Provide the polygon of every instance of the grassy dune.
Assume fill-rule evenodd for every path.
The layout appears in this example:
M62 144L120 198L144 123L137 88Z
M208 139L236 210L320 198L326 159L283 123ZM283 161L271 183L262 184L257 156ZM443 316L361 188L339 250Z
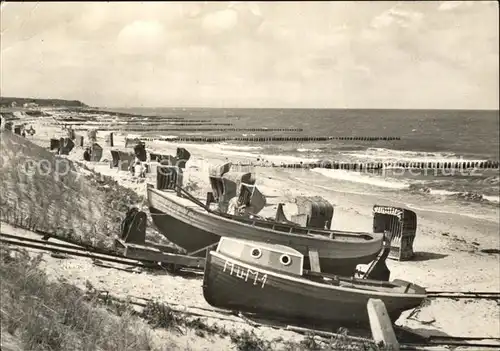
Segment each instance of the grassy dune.
M2 348L13 350L120 350L165 350L169 349L154 346L147 328L138 328L138 319L125 312L120 316L111 314L86 296L77 288L64 282L50 282L42 271L36 268L41 257L32 259L26 254L11 251L1 247L0 277L2 284L1 298L2 306L0 315L2 335Z
M119 233L121 221L129 205L142 204L144 199L138 196L135 192L120 185L113 179L91 171L83 165L79 165L65 158L57 156L23 138L8 131L2 132L0 152L1 191L2 195L0 202L2 220L25 229L47 231L71 239L101 247L110 248L112 236Z

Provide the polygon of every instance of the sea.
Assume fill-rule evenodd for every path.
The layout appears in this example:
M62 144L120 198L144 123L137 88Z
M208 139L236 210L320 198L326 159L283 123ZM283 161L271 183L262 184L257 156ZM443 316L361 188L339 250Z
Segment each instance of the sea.
M229 136L262 136L266 135L293 136L374 137L395 137L399 140L384 141L380 140L374 141L336 140L320 142L224 142L209 145L222 150L257 159L282 156L289 162L293 160L304 162L322 160L359 163L382 162L436 162L499 161L499 110L441 110L323 109L243 109L203 108L115 108L111 110L147 116L147 122L164 117L179 117L185 120L202 120L208 123L229 124L232 126L198 126L198 128L299 128L303 131L215 131L207 132L158 130L156 125L139 133L149 137L162 137L176 135ZM420 170L406 171L399 169L385 169L381 171L362 172L316 168L312 170L333 181L343 181L351 191L358 189L360 193L387 194L398 194L400 198L408 194L417 194L436 204L453 200L459 204L472 202L486 206L499 207L499 171L490 169L456 170Z

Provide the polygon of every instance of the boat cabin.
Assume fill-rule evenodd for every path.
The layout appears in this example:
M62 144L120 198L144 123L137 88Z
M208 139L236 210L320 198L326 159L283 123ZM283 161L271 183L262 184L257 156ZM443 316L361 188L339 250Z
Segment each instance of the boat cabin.
M414 211L403 208L399 208L390 206L374 205L373 210L373 233L385 233L390 239L390 243L391 249L388 257L402 261L411 259L414 255L413 246L417 228L417 217Z
M218 244L217 252L256 267L292 275L302 276L303 270L304 256L298 251L290 247L265 243L225 237L222 237Z

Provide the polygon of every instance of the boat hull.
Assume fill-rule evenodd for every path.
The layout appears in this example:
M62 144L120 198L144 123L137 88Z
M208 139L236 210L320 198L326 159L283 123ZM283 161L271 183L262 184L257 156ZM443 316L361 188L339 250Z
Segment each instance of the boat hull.
M194 226L179 220L153 207L149 207L153 222L159 231L170 241L189 252L193 252L205 247L218 243L220 239L220 236L215 234L198 228ZM206 253L202 251L199 255L204 257Z
M302 324L328 326L367 325L369 321L367 310L367 303L370 298L381 299L385 304L391 321L395 322L400 316L403 311L419 306L426 296L422 294L385 294L374 291L342 290L330 285L312 282L300 277L291 277L287 275L277 274L251 266L217 253L211 252L207 256L204 278L203 289L205 300L214 307L228 309L265 316L271 319L294 321Z
M382 236L369 241L363 240L350 240L346 239L334 240L319 236L295 235L255 226L222 217L208 212L186 199L177 197L172 193L163 193L155 189L148 189L148 200L153 222L157 228L168 240L190 252L200 250L219 241L221 236L245 239L289 246L299 251L306 257L304 264L304 269L310 269L308 254L311 249L317 250L322 272L352 276L358 264L367 264L376 258L382 247Z

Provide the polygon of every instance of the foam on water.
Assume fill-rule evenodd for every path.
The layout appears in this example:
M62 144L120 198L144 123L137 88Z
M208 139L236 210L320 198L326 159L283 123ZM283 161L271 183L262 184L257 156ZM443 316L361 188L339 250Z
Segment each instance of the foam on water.
M142 136L143 135L136 134L128 134L124 137L128 139L141 138Z
M398 162L402 162L406 161L411 162L484 162L488 160L484 159L468 159L461 157L457 157L457 155L453 153L441 152L427 152L405 151L395 150L383 148L369 148L365 150L357 152L348 152L344 154L350 156L357 158L364 159L380 160Z
M454 195L459 193L460 192L451 191L440 189L430 189L430 192L429 192L431 195L444 196Z
M220 148L226 150L260 150L263 148L260 146L254 146L238 145L234 145L223 143L216 145Z
M382 178L362 173L343 170L337 170L316 168L311 170L313 171L334 179L350 181L351 182L362 183L371 185L383 188L394 189L409 189L409 183L388 178Z
M324 150L319 149L315 148L317 149L300 148L297 148L299 149L295 149L299 152L321 152Z
M483 199L484 199L490 202L495 203L500 203L500 196L491 196L483 195Z

